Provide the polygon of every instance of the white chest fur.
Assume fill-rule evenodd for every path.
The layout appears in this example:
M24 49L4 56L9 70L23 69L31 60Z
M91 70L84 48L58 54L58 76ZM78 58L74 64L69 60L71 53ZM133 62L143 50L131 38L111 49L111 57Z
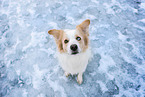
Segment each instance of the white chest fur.
M58 53L58 58L61 66L64 71L72 74L73 76L73 74L82 73L85 71L90 57L91 56L91 52L90 49L87 49L85 52L77 54L78 55L71 55L64 53L62 54Z

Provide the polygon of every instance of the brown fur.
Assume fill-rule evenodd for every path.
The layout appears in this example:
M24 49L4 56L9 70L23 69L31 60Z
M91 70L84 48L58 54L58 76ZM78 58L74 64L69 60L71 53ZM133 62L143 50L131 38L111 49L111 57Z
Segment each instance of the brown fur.
M80 43L83 53L85 50L86 52L87 47L88 49L89 43L89 38L88 40L89 32L89 28L90 20L88 19L84 21L82 23L76 27L77 31L77 34L80 34L80 37L81 35L84 41L84 45L85 45L84 47L82 43Z
M49 34L54 36L56 43L58 47L59 52L62 53L64 52L62 41L63 35L64 34L63 30L59 30L53 29L54 30L49 30L48 32Z
M90 20L88 19L84 21L82 23L76 27L76 29L77 29L81 32L88 35L86 36L89 36L89 30Z
M65 44L64 41L65 40L67 39L69 42L69 40L66 35L67 34L63 33L62 41L64 52L67 52L67 48L66 50L68 43Z

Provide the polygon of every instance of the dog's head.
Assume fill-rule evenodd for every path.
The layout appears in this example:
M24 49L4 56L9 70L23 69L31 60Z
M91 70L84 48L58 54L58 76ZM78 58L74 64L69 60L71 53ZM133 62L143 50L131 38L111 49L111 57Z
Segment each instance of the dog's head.
M54 36L56 43L58 47L59 52L62 53L67 53L71 55L74 55L82 52L86 52L84 51L88 48L89 40L88 38L89 34L89 28L90 20L88 19L84 21L79 25L75 27L77 28L73 30L55 30L57 29L49 30L48 32L49 34Z

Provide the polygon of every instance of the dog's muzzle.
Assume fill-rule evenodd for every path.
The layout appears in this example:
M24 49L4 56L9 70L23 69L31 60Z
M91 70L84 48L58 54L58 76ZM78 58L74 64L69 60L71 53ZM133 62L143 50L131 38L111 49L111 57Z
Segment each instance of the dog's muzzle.
M79 53L78 50L78 46L76 44L72 44L70 47L71 51L72 51L72 55Z

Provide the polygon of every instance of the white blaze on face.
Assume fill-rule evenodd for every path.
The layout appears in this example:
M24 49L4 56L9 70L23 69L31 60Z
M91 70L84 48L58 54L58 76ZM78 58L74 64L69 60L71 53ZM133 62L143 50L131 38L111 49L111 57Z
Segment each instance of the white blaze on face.
M81 51L81 49L77 40L76 39L76 30L70 30L67 29L63 31L66 33L66 36L69 40L67 47L67 52L70 54L72 54L72 50L70 48L71 45L76 44L78 47L78 53L82 52Z

